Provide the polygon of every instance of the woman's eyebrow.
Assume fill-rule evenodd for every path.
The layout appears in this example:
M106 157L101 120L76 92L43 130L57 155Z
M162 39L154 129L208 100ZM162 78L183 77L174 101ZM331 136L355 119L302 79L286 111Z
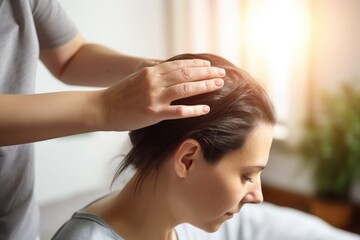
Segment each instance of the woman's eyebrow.
M263 171L261 170L265 169L266 166L264 165L259 165L255 166L249 166L244 168L244 170L250 170Z

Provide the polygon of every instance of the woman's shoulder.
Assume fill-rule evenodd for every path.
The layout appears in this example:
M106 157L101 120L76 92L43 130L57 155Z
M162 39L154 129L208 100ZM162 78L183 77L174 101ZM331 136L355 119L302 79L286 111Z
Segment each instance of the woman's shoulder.
M110 225L106 223L103 219L95 214L84 211L79 211L74 213L72 217L65 223L62 226L56 233L53 237L52 240L85 240L97 239L112 240L123 240L123 238L118 235L111 227Z

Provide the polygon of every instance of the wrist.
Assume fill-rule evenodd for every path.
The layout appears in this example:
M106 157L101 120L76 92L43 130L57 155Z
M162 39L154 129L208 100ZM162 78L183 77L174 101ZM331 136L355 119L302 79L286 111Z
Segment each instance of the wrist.
M145 67L150 67L158 64L162 62L162 60L154 59L144 59L144 61L142 61L139 65L137 70L139 70Z
M107 130L105 127L105 112L103 96L103 90L98 90L96 91L92 91L86 92L87 96L83 113L83 117L82 117L85 128L89 131L103 131Z

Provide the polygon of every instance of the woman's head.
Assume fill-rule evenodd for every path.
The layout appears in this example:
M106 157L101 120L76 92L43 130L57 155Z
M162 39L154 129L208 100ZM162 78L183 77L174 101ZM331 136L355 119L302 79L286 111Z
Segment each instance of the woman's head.
M212 66L221 67L226 70L226 75L224 78L224 87L217 91L179 100L174 103L187 105L206 104L210 106L210 113L196 118L180 119L163 121L151 126L130 132L130 139L133 147L118 169L115 178L119 176L122 171L131 166L135 168L140 176L139 184L145 175L153 171L157 172L166 160L185 139L194 139L200 144L206 161L210 164L214 164L222 158L225 154L235 150L241 148L246 141L251 131L261 122L273 125L275 123L275 119L273 107L265 90L246 72L238 68L228 61L218 56L209 54L185 54L179 55L167 60L167 61L184 59L200 59L209 60Z
M272 127L275 123L275 119L273 107L266 92L252 77L223 58L208 54L187 54L176 56L168 60L189 59L202 59L209 60L212 66L220 67L226 70L223 88L213 92L178 100L174 104L192 105L205 104L210 106L210 113L199 117L163 121L151 126L130 132L130 137L133 147L119 167L115 179L122 171L131 166L136 170L136 188L141 186L144 180L160 189L167 189L161 192L161 199L165 199L173 216L179 223L187 222L209 232L217 230L223 222L234 213L238 212L244 203L257 203L262 201L260 177L260 172L266 166L272 139ZM159 176L162 181L156 182Z

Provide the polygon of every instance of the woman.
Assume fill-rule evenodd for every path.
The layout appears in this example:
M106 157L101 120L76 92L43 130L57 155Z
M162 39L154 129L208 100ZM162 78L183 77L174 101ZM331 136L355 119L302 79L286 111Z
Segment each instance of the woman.
M133 147L119 167L115 178L129 168L134 166L136 173L120 192L113 193L91 204L75 214L57 233L53 239L157 239L195 239L192 235L197 228L210 232L218 230L225 221L233 217L247 203L259 203L263 201L260 179L260 173L266 166L272 140L272 127L275 122L274 109L264 89L249 75L226 60L217 56L208 54L186 55L177 56L168 60L191 59L200 59L209 60L212 66L220 67L226 70L223 88L214 92L176 101L177 105L192 105L200 102L210 106L211 112L205 116L189 119L167 120L151 126L130 132L130 137ZM189 222L194 228L183 224Z

